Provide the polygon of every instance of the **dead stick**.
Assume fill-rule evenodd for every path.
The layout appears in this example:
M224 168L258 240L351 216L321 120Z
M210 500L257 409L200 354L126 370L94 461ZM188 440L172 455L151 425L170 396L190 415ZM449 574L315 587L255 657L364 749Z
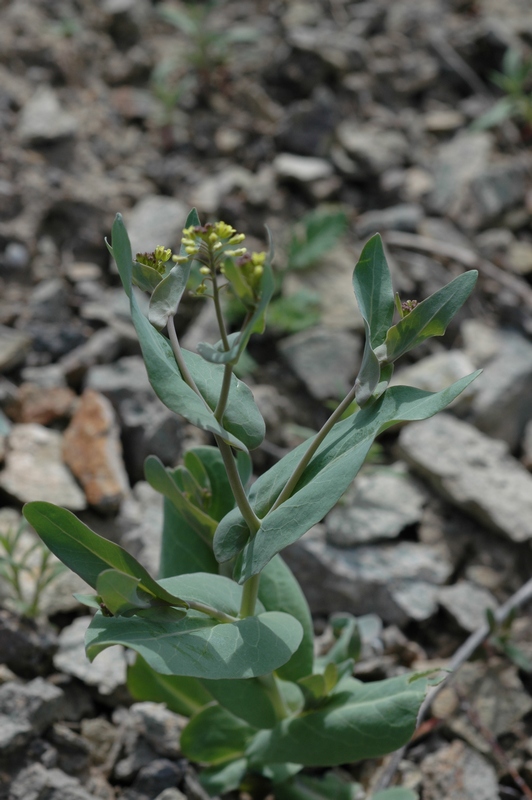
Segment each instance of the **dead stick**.
M474 632L455 653L447 668L449 672L443 680L428 693L419 710L417 721L418 728L437 695L451 682L458 670L473 654L491 633L490 626L486 623ZM499 623L503 623L512 611L524 605L532 599L532 578L522 586L522 587L494 612L495 620ZM395 752L381 774L373 791L383 790L389 786L408 747L408 744Z

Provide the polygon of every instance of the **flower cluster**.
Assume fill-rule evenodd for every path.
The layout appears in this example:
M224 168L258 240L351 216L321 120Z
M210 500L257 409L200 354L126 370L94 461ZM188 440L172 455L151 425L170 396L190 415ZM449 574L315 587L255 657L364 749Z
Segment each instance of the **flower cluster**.
M167 268L167 263L172 256L171 250L159 244L152 253L140 253L136 254L136 261L139 263L156 270L159 274L164 275Z
M230 225L222 221L217 222L187 227L183 231L181 255L172 257L175 263L183 263L192 258L201 264L199 271L204 278L203 282L196 288L196 294L202 295L208 290L204 280L213 280L218 272L225 277L232 292L248 307L255 305L260 295L260 287L267 253L248 253L246 247L239 247L246 237L243 233L239 233Z
M203 264L208 270L207 274L218 267L224 257L238 257L246 254L246 248L231 249L236 245L240 244L245 238L244 234L236 232L235 228L222 221L214 223L208 223L204 225L192 226L183 230L182 247L186 255L173 256L174 263L183 263L191 257Z

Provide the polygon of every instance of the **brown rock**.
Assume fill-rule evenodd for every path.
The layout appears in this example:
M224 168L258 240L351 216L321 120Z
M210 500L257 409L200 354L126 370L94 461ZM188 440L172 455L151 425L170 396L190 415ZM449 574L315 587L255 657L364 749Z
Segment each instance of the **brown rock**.
M46 426L57 420L70 416L73 410L76 395L72 390L66 387L51 387L47 388L31 383L23 383L18 390L15 400L7 410L12 420L18 423L36 423Z
M85 389L71 422L64 435L63 458L83 487L89 504L103 512L112 512L118 509L120 503L129 490L129 484L122 458L122 452L119 429L111 403L104 396L92 389Z

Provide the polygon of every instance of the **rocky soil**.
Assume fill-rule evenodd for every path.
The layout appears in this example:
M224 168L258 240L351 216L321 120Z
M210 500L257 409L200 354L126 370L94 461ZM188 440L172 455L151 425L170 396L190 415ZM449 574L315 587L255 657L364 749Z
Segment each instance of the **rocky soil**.
M97 531L120 541L155 571L161 500L142 479L142 460L152 452L171 465L199 434L163 408L149 386L122 291L104 243L117 210L124 213L136 250L177 245L188 209L195 204L203 219L225 219L262 249L268 224L276 243L278 269L286 268L288 245L299 217L317 207L344 208L349 231L315 268L285 274L286 295L309 288L319 296L319 321L299 332L276 330L253 344L246 378L268 423L267 441L255 454L255 470L260 473L299 439L302 426L316 430L359 368L363 328L350 289L350 275L365 239L377 230L384 236L397 289L404 297L423 298L467 268L480 269L479 287L443 339L431 340L397 371L397 381L434 391L481 366L485 372L447 414L391 432L345 499L286 555L309 597L318 632L327 636L327 615L340 610L369 616L372 631L355 674L368 681L432 662L445 665L468 635L529 578L532 561L532 155L529 131L511 120L490 132L470 128L500 95L489 78L509 47L528 53L532 44L530 0L234 0L205 11L199 31L219 32L204 54L198 34L185 35L161 17L162 4L145 0L0 0L0 533L17 528L22 502L44 498L74 510ZM87 616L72 596L81 582L64 572L43 593L38 622L21 618L5 581L0 586L0 798L47 800L204 800L195 772L178 751L182 719L157 703L134 703L125 689L127 654L107 650L90 666L82 653ZM510 640L521 655L516 665L492 637L440 696L392 780L419 791L423 800L511 800L532 794L532 700L530 615L525 612L514 623ZM184 345L192 349L212 332L212 317L202 301L188 299L178 325ZM355 764L351 773L369 789L379 780L387 763ZM20 554L34 543L27 530L19 541ZM228 31L241 40L219 53ZM30 569L22 588L33 589Z

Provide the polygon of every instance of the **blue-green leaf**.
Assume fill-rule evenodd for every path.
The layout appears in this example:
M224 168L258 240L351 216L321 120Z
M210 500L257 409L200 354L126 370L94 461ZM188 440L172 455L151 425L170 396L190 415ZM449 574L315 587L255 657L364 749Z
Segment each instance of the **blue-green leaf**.
M476 372L459 380L449 387L437 393L427 392L410 387L398 386L392 387L378 399L374 399L352 416L336 424L324 440L311 460L291 497L275 510L268 513L302 455L310 445L310 441L303 443L257 480L250 490L249 498L254 511L261 520L261 526L255 537L243 547L240 579L244 581L261 570L275 554L298 539L325 516L346 490L362 465L371 445L378 434L397 422L425 419L440 411L465 389L480 372ZM240 546L243 538L241 521L237 512L233 511L219 525L214 538L214 551L218 561L236 555L231 549Z
M396 678L364 684L354 679L345 679L323 707L280 722L271 730L261 730L248 747L246 754L251 762L261 763L290 761L308 766L333 766L356 761L361 759L378 757L397 749L407 743L415 730L418 711L426 691L427 679L404 675Z
M199 779L202 786L211 796L224 794L237 789L241 783L247 770L247 758L240 758L233 761L225 762L218 766L203 769L199 775Z
M26 504L23 511L25 517L48 547L63 563L85 580L91 586L96 589L98 577L103 570L114 569L140 580L139 587L152 596L172 605L186 606L186 602L165 589L155 581L138 561L120 546L98 535L79 520L71 512L47 502L38 501Z
M192 718L182 732L180 739L180 747L183 754L188 758L193 761L217 765L243 757L247 745L255 734L256 730L217 704L211 704L200 711Z
M277 673L280 678L287 681L296 681L312 672L314 654L313 650L314 638L313 623L308 604L298 582L289 568L280 556L276 556L265 568L261 574L258 597L268 611L280 611L290 614L299 621L303 629L303 638L298 649L287 663L278 669Z
M107 647L117 643L132 648L156 671L168 675L182 675L215 680L259 677L273 671L288 661L300 644L303 632L299 622L287 614L276 612L259 612L257 616L221 623L203 613L191 610L181 619L177 619L165 609L149 608L133 617L106 617L97 613L87 631L86 642L87 654L91 660ZM231 580L220 576L199 573L160 580L160 585L167 591L180 591L185 600L204 603L236 618L241 602L241 588Z
M373 350L385 341L387 332L393 321L394 307L394 296L391 278L382 244L382 240L379 234L375 234L365 245L353 273L353 285L358 304L363 318L367 324L367 335L369 333L369 344Z
M159 330L165 329L170 317L174 317L176 313L183 294L186 288L190 272L191 264L189 261L182 264L176 264L158 285L154 290L150 299L148 316L149 322Z
M444 334L448 324L467 299L474 288L478 275L477 270L470 270L457 277L448 284L417 305L394 326L389 329L384 343L380 345L376 351L378 357L381 362L390 363L396 360L401 356L427 339L434 336L440 336Z
M191 716L213 700L211 696L198 679L182 676L163 675L153 670L138 654L133 665L128 665L127 674L127 687L133 698L138 701L147 701L163 703L173 712L187 716Z
M140 579L114 569L108 569L99 574L97 580L97 592L107 609L114 615L130 614L140 608L149 608L151 596L144 593L139 589Z
M255 728L271 728L277 723L277 716L269 694L261 678L253 678L245 680L207 680L202 682L204 686L218 703L234 715Z

